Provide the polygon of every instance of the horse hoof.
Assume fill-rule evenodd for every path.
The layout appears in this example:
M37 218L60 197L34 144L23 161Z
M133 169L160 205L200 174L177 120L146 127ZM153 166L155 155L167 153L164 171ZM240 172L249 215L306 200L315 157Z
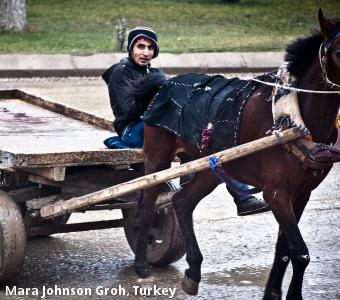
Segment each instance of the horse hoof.
M137 281L138 286L142 288L149 289L153 287L154 286L155 278L154 276L150 276L147 278L139 278Z
M198 294L198 290L199 284L200 283L196 282L187 276L185 274L184 277L182 281L181 286L184 292L188 294L189 295L196 295Z
M147 266L135 266L135 271L139 277L144 279L150 276L151 272L150 274L150 268Z
M270 293L265 293L262 299L263 300L280 300L282 299L281 295L282 296L281 292L272 292Z

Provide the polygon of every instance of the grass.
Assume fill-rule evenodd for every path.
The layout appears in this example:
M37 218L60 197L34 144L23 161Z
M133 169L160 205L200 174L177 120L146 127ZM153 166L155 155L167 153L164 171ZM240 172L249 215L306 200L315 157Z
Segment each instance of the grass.
M326 16L340 17L340 5L339 0L241 0L235 4L221 0L128 0L26 0L27 16L29 25L26 31L18 33L0 31L0 53L61 53L84 54L118 51L115 40L115 26L119 17L126 17L129 28L139 25L145 25L153 27L158 33L161 51L174 53L189 52L234 51L250 51L283 50L288 43L299 36L308 34L313 27L317 27L317 8L322 7Z

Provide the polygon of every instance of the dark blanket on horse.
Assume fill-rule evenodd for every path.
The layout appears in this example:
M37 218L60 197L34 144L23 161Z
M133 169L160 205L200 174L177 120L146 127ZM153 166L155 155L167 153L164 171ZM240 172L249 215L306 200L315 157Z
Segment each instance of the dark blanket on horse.
M259 84L250 80L242 80L238 78L232 78L228 79L222 76L218 75L211 76L203 74L185 74L173 78L169 80L160 88L159 92L152 101L142 117L143 122L151 126L163 127L181 137L186 141L202 150L209 148L217 151L229 148L237 145L239 126L242 110L246 102ZM209 135L208 146L206 143L206 134Z

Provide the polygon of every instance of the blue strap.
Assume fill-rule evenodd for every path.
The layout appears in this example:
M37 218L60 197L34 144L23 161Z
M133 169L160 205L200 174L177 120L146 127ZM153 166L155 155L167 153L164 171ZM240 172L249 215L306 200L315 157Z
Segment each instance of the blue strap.
M251 188L247 190L242 190L236 187L238 186L237 181L231 178L221 166L219 162L218 157L214 154L210 155L208 160L210 169L211 169L218 178L222 181L232 190L239 193L249 194L253 194L261 192L262 191L256 188Z
M209 156L209 166L211 169L215 174L218 177L227 184L229 183L231 179L226 173L221 166L219 162L218 157L214 154Z

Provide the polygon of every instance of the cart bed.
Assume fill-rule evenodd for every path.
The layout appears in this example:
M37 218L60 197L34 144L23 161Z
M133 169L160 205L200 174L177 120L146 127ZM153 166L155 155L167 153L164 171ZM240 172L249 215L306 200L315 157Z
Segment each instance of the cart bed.
M112 126L108 120L67 107L61 104L30 95L18 90L0 91L0 160L3 165L11 167L61 167L79 165L107 164L116 165L125 165L142 161L142 149L113 150L107 149L103 143L104 139L115 134L107 128Z

